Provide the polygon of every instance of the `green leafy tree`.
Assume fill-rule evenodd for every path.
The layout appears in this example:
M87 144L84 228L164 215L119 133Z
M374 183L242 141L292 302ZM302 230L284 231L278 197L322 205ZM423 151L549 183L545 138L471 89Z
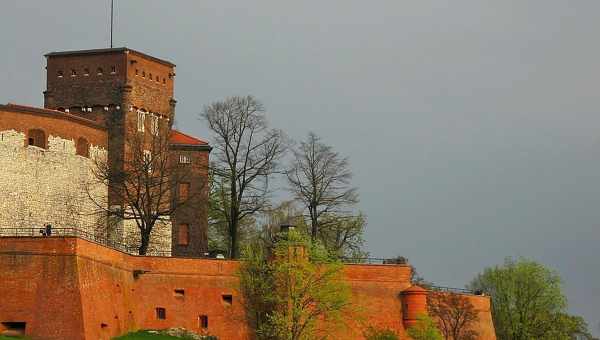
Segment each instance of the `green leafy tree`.
M294 340L325 338L336 328L344 324L344 317L349 310L350 289L342 279L342 264L330 256L329 252L317 242L312 242L310 238L296 231L280 234L273 247L269 248L267 243L258 241L252 246L246 247L245 258L240 270L241 291L244 296L247 315L259 339L271 339Z
M413 340L443 340L443 336L438 329L434 320L430 317L426 315L419 315L417 318L417 323L406 331Z
M502 266L487 268L474 279L469 285L471 289L483 291L492 297L492 314L498 338L505 340L570 339L577 333L587 334L587 327L581 318L571 316L566 313L567 302L562 290L560 276L554 271L536 262L521 258L517 260L507 258Z

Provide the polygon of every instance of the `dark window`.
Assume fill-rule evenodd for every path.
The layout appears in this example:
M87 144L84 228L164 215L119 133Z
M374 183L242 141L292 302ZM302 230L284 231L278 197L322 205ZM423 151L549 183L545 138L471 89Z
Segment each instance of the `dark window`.
M139 73L139 71L137 68L135 71L135 72L136 77Z
M1 325L8 330L15 331L19 333L21 333L21 335L25 335L26 326L26 322L2 322Z
M189 196L190 187L190 183L184 183L186 182L182 183L179 183L178 186L178 200L179 202L183 202L187 200Z
M58 71L58 73L57 73L59 78L62 78L63 76L63 71L61 70L62 71Z
M116 66L112 66L111 69L111 74L115 74L116 72Z
M89 74L89 69L88 68L84 68L84 76L88 76Z
M44 131L39 129L33 129L28 131L28 145L42 148L46 149L46 136Z
M156 76L156 81L159 82L160 81L159 76Z
M77 71L74 69L72 69L71 72L71 76L74 77L77 75Z
M85 138L81 137L80 137L77 142L76 147L76 154L85 157L89 157L89 143Z
M145 79L146 75L145 71L142 71L142 77L144 77Z
M102 75L103 73L103 69L99 67L97 70L97 75Z
M207 329L208 327L208 316L206 315L200 315L199 318L199 327L202 329Z
M166 84L166 80L167 79L163 78L163 84Z
M230 305L232 304L233 300L233 299L232 295L228 294L224 294L223 296L222 294L222 299L225 304Z
M185 290L183 289L175 289L174 291L174 295L177 297L183 297L185 294Z
M178 245L182 246L186 246L189 245L189 225L187 224L181 224L179 225L178 234Z
M166 309L161 307L157 307L156 310L156 315L157 319L164 320L166 319Z

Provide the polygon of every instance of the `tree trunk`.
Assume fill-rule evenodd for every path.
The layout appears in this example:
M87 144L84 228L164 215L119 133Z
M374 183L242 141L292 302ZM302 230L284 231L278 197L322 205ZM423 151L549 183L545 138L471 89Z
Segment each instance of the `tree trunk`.
M231 259L235 259L239 257L239 246L238 227L239 221L236 217L232 217L232 220L230 224L230 243L229 256Z
M149 246L150 238L150 233L146 232L143 232L141 235L141 243L139 249L139 255L146 255Z

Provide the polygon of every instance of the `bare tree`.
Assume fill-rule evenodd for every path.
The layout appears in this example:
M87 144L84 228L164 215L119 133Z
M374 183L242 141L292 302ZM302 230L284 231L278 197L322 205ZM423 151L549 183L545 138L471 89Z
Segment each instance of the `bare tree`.
M305 207L309 213L311 225L311 236L314 240L318 235L322 217L326 214L343 212L343 209L358 202L358 196L355 188L349 187L352 176L347 158L343 158L329 146L321 142L321 138L311 132L305 141L301 142L299 146L294 152L294 158L291 168L287 173L290 189L294 195Z
M439 327L446 340L476 340L478 335L473 329L473 325L478 321L478 314L472 303L463 295L444 292L440 292L432 291L428 297L428 309L431 316L438 320Z
M192 164L186 167L179 164L174 155L169 149L169 138L170 128L166 123L164 127L151 131L130 131L126 135L124 156L111 159L95 158L95 166L93 170L96 179L108 187L108 200L100 201L90 195L91 199L96 203L97 209L108 217L102 227L107 228L110 233L114 227L114 222L119 223L123 221L134 221L138 231L135 243L141 256L148 252L152 237L157 235L155 228L159 225L170 225L170 217L178 209L186 205L205 190L206 183L194 183L195 190L191 191L184 200L174 198L176 184L180 182L186 182L194 167L206 167L201 164Z
M239 234L240 222L245 218L263 209L267 206L269 195L269 177L276 172L277 162L283 155L285 151L283 134L280 130L268 128L264 107L258 100L251 96L245 97L230 97L205 107L201 115L207 122L214 135L214 161L211 165L215 180L221 183L219 196L222 203L217 208L222 217L227 221L229 241L229 257L234 258L239 257Z
M323 216L318 232L318 237L329 251L339 256L357 259L368 257L368 253L363 251L364 239L363 237L367 222L365 217L362 213L356 216L342 216L331 213Z

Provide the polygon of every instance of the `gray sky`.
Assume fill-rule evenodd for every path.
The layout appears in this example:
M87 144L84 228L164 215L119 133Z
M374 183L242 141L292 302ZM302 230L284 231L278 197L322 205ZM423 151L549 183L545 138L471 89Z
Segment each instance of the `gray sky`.
M177 125L183 131L209 138L208 131L196 117L202 106L226 96L252 94L265 102L273 126L284 129L292 138L303 138L311 129L345 155L349 155L361 196L360 208L369 216L368 247L374 257L407 256L425 277L439 284L460 287L485 267L501 263L506 256L528 256L558 270L564 279L572 313L584 315L597 335L600 319L600 65L600 1L585 0L407 1L183 1L117 0L115 46L125 46L176 62ZM0 6L0 75L0 100L41 106L45 79L43 54L49 51L108 47L108 1L63 1L4 0Z

